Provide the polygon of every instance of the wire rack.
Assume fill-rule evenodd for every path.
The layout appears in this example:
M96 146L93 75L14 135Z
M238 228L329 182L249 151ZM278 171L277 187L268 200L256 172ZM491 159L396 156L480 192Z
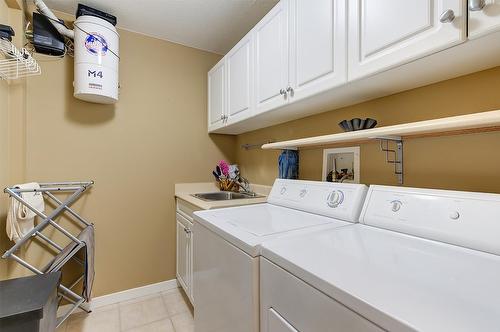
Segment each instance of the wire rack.
M37 62L25 48L18 50L9 40L0 39L0 78L8 80L22 78L41 74L41 68Z

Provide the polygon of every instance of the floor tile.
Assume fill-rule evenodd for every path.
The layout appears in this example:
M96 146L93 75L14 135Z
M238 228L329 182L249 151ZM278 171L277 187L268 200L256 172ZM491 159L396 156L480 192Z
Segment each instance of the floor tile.
M118 310L118 304L112 304L110 305L103 306L96 308L92 309L92 312L89 314L80 309L76 309L74 313L73 313L68 317L67 321L72 319L81 318L85 318L93 314L94 313L105 312L114 310Z
M171 290L161 293L166 306L169 316L171 316L189 311L190 311L189 300L182 292L180 289Z
M155 293L148 295L131 299L126 301L119 302L117 305L123 305L140 302L144 302L146 300L150 299L155 298L161 295L161 293Z
M121 326L122 330L126 330L152 323L163 319L168 318L168 313L161 296L157 295L156 296L136 299L131 301L120 303L119 308Z
M172 316L171 319L176 332L193 332L194 330L194 321L192 313L190 311Z
M93 332L97 331L116 332L120 332L120 319L118 306L114 305L114 306L103 307L95 310L91 314L82 313L78 313L71 316L67 319L65 332Z
M153 323L138 327L130 329L131 330L126 330L126 332L175 332L174 329L173 325L170 319L167 318Z

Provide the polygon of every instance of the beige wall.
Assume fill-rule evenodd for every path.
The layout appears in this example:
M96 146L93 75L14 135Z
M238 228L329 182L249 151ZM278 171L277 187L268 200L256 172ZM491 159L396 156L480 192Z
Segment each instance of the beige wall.
M8 100L9 87L6 81L0 79L0 154L2 161L0 164L0 189L6 186L8 182L8 163L7 159L8 151L8 106L9 98ZM2 245L0 247L0 253L3 253L6 248L5 233L3 230L5 229L5 218L7 206L7 198L3 194L0 198L0 241ZM6 4L4 1L0 1L0 23L8 22L8 9ZM0 259L0 280L5 278L7 274L7 265L5 261Z
M500 109L500 67L401 93L279 125L243 134L238 136L238 144L263 142L269 139L282 140L341 132L337 122L356 117L371 117L377 119L382 126L469 113ZM404 142L405 185L410 186L491 192L500 193L500 132L408 140ZM237 158L242 168L242 172L251 182L271 184L277 175L277 159L280 151L244 150L239 148ZM384 162L385 155L379 151L378 143L361 144L361 182L368 184L380 184L397 185L396 178L393 174L393 168ZM308 149L300 151L300 179L321 180L322 170L322 149Z
M95 105L76 100L72 97L73 62L70 57L62 61L41 63L45 74L28 82L27 105L27 150L26 177L27 181L96 180L96 185L80 206L80 211L96 224L96 275L95 296L175 278L175 231L174 182L207 181L211 179L210 169L221 158L234 158L234 137L209 137L206 132L206 73L218 60L220 56L120 30L120 79L121 85L120 100L115 106Z
M24 176L24 124L25 80L17 80L8 82L1 80L0 83L0 156L2 156L0 167L0 188L3 188L13 183L17 183L23 180ZM0 1L0 23L11 25L17 34L13 39L13 43L20 49L24 44L23 34L21 32L24 26L22 13L20 10L8 8L4 1ZM0 197L0 252L2 252L10 246L5 233L5 218L9 200L7 196L2 194ZM5 278L12 274L14 263L0 259L0 278ZM17 4L11 1L11 5L18 9Z
M72 97L73 59L68 57L58 61L40 58L43 74L27 80L26 97L25 181L96 180L95 186L74 208L96 224L96 277L94 292L96 296L175 278L175 227L174 182L211 181L210 169L221 158L235 159L235 138L228 136L207 136L206 74L221 56L125 31L120 31L120 102L113 106L99 105L82 102ZM40 264L47 259L35 243L29 247L29 261ZM10 269L9 276L18 275L18 269ZM58 241L63 241L62 237L54 233L49 233Z

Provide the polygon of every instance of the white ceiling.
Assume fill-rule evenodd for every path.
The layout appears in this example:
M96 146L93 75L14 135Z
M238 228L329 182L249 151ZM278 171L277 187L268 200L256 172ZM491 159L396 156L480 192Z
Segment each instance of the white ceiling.
M118 20L118 27L132 31L196 48L222 54L227 53L279 0L80 0L44 0L49 8L74 15L79 2L115 15Z

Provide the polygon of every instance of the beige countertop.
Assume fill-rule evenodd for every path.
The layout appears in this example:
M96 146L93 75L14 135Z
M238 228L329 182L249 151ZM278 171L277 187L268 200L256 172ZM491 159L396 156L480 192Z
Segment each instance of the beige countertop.
M227 207L246 205L252 204L263 203L267 201L267 196L271 190L271 186L257 185L250 185L251 190L260 195L265 197L219 201L205 201L192 196L192 194L200 193L215 192L219 191L219 189L215 183L181 183L179 184L175 184L175 197L183 200L195 206L205 210Z

